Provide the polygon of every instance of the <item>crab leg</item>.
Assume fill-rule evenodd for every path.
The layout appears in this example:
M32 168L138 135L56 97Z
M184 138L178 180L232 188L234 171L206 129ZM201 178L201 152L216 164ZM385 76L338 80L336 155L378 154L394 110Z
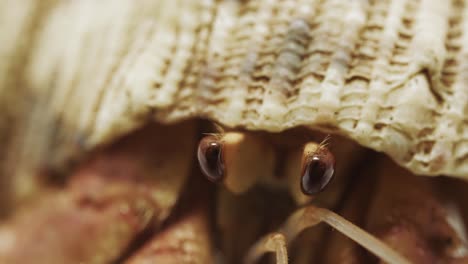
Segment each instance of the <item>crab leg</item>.
M131 264L156 263L194 263L207 264L213 262L207 222L207 212L203 208L199 207L186 215L181 219L167 227L160 233L155 236L143 249L139 251L130 259L124 263Z
M378 235L381 239L416 263L444 262L457 260L467 256L466 246L458 233L450 222L451 214L449 209L445 206L442 198L435 188L433 179L415 176L394 164L388 162L381 165L382 170L379 176L379 182L376 188L376 193L368 217L368 229Z
M161 263L169 264L172 263L182 264L187 263L195 263L206 264L213 263L213 258L211 241L209 229L209 197L206 189L202 186L191 184L192 193L191 198L181 202L185 208L178 208L181 213L173 220L162 231L157 233L140 249L134 253L132 257L124 262L128 264Z
M114 261L146 230L159 228L161 222L168 217L179 196L190 169L192 158L190 154L194 148L194 138L189 137L187 131L195 133L193 124L184 124L170 127L156 126L148 127L140 131L97 154L74 173L65 189L47 196L23 212L18 214L1 228L0 235L0 263L108 263Z

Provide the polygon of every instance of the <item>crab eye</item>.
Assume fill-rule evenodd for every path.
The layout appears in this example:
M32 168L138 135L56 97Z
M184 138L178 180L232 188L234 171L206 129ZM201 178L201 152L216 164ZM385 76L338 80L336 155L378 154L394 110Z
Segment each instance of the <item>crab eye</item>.
M322 191L328 184L331 180L334 173L335 159L333 155L329 150L325 148L321 148L315 153L310 156L305 158L302 170L301 185L302 192L307 195L313 195L318 193Z
M200 166L202 171L209 180L213 182L220 182L224 178L225 174L225 169L222 150L223 146L221 142L217 138L213 136L205 136L200 142L198 147L197 156Z

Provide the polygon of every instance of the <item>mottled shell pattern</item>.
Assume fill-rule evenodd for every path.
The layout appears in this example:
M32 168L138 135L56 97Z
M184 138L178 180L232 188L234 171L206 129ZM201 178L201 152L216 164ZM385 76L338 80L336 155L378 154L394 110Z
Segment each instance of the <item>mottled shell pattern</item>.
M226 126L277 132L300 125L330 133L343 135L375 150L385 152L397 162L417 174L434 175L444 174L468 179L468 2L463 0L283 0L217 1L169 0L165 1L145 0L79 0L1 0L0 5L0 108L2 117L0 141L9 154L4 160L14 161L25 168L45 161L59 164L70 157L108 142L153 120L169 122L192 118L206 118Z

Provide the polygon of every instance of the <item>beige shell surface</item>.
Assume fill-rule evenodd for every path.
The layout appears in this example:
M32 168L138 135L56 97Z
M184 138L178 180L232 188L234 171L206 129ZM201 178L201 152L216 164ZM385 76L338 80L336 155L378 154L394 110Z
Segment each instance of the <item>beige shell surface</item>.
M110 0L50 1L29 0L15 1L1 0L0 8L0 39L7 46L0 46L0 109L10 105L3 116L11 116L15 122L4 122L3 137L15 154L3 159L8 162L59 162L66 157L110 141L152 120L168 122L195 117L208 118L227 126L275 132L302 125L332 133L342 134L368 147L386 153L401 165L418 174L431 175L444 174L468 179L468 2L461 0L446 1L434 0L326 0L192 1Z

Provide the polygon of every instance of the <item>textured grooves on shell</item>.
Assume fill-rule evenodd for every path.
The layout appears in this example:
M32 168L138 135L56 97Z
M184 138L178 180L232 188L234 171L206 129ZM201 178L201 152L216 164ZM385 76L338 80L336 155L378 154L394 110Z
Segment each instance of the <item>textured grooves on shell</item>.
M347 136L366 146L389 154L395 161L416 173L429 175L444 174L462 177L468 175L468 44L468 11L467 1L410 0L364 1L313 0L257 1L141 1L137 4L129 0L83 1L55 1L44 13L31 54L24 78L33 102L28 110L41 113L40 120L27 121L30 127L44 127L46 138L31 128L28 142L43 142L36 148L45 150L57 163L71 155L70 149L79 152L110 141L142 125L150 119L167 122L196 117L208 118L228 126L258 130L279 131L301 125ZM34 1L24 1L33 5Z

